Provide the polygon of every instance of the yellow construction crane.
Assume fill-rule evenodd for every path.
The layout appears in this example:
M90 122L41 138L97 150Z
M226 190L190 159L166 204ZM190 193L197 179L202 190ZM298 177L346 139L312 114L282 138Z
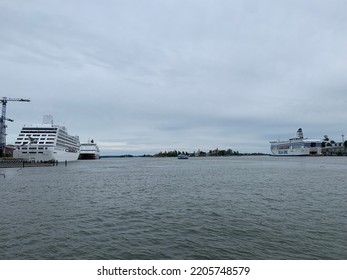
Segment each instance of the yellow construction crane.
M0 103L2 103L2 114L0 120L0 157L2 157L4 153L6 145L6 120L13 122L13 120L11 119L6 119L6 106L8 101L15 101L26 102L30 102L30 99L20 98L11 98L3 97L1 98L0 99Z

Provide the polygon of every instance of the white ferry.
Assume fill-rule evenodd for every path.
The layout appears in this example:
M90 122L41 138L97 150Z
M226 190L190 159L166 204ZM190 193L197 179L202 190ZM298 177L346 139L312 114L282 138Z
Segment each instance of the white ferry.
M81 143L80 150L79 158L77 159L99 159L100 157L100 151L98 145L93 141L95 140L91 140L86 143Z
M13 157L31 161L73 161L78 159L80 144L79 137L69 135L65 126L53 125L53 117L50 115L44 115L42 124L27 126L23 126L15 143L16 148L13 153Z
M299 128L296 137L285 141L270 141L271 147L271 151L273 155L278 156L301 156L318 155L322 155L322 140L304 138L303 133L301 128Z

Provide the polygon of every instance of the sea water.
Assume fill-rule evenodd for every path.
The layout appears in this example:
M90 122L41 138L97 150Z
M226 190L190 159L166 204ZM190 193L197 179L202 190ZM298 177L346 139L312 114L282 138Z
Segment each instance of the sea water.
M221 157L191 158L187 160L179 160L175 158L118 158L71 162L59 166L1 169L6 177L0 176L0 259L157 259L347 259L347 157L272 157L266 156L246 157Z

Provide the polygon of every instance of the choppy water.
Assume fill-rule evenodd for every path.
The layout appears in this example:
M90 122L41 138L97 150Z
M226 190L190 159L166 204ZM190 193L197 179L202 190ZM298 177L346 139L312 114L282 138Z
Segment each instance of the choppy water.
M103 159L96 161L77 161L66 166L16 169L1 169L0 173L6 173L6 178L0 177L0 259L347 259L347 157L282 158L272 157L231 157L227 158L193 158L186 160L149 158Z

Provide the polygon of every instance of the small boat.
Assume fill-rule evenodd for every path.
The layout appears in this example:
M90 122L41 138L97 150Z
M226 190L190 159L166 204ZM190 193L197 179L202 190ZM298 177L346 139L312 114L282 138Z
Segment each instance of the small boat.
M188 159L189 158L188 155L183 154L179 154L181 155L178 155L178 159Z

